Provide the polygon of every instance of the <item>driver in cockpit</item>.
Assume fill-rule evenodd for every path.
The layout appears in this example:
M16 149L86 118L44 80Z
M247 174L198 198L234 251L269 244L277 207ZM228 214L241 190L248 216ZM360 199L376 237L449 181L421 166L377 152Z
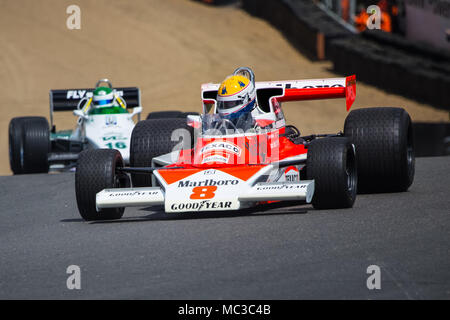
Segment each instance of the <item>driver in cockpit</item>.
M216 109L221 118L229 122L233 123L236 129L242 129L243 122L248 126L250 122L254 123L254 118L262 112L257 107L256 91L253 73L249 68L239 68L233 74L229 76L220 84L217 95L217 107ZM248 74L249 78L239 73L239 69Z

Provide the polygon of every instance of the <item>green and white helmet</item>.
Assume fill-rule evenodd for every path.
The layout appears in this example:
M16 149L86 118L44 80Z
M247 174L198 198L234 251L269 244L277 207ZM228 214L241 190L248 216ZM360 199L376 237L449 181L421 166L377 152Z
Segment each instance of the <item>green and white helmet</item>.
M93 95L93 101L95 106L98 107L108 107L113 106L114 100L114 94L112 89L107 87L98 87L94 90Z

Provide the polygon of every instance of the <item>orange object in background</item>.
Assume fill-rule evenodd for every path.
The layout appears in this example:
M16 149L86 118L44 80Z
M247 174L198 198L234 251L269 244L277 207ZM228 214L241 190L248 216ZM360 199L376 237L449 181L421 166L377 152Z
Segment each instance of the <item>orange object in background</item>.
M348 22L350 19L350 0L341 0L341 8L342 16L341 16L344 21Z
M380 28L383 31L388 32L392 32L392 20L390 15L388 11L388 4L386 0L380 0L377 4L381 11L381 15ZM361 32L367 29L367 22L370 16L365 9L362 9L359 14L355 16L354 21L356 29ZM395 12L396 6L395 8L394 10Z
M369 17L369 16L364 9L359 13L359 14L355 16L354 21L356 29L361 32L365 30L367 27L367 21Z
M393 5L391 8L391 12L393 16L398 16L399 10L397 6Z
M382 11L381 14L381 25L380 23L381 30L385 31L386 32L392 32L392 26L391 19L390 15L386 12Z

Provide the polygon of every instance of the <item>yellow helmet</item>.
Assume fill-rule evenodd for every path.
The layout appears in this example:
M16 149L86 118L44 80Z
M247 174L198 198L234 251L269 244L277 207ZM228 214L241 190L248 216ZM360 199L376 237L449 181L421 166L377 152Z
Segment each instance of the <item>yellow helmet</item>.
M229 115L231 119L238 117L242 114L251 112L254 108L256 104L256 92L254 84L250 79L241 75L230 75L220 85L217 96L217 112L223 115Z

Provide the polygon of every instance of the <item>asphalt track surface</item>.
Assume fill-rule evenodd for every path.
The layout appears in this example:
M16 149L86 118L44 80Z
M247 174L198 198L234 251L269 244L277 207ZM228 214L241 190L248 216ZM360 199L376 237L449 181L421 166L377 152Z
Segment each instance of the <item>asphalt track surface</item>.
M171 299L450 299L450 157L417 159L415 181L409 192L392 194L359 195L353 209L316 211L308 205L260 210L238 214L189 214L170 216L151 208L127 209L123 219L115 222L85 222L80 219L76 206L73 173L0 177L0 203L2 220L0 226L0 298L55 298L86 299L120 298ZM378 265L381 269L381 290L368 290L366 285L368 265ZM73 264L81 267L81 290L68 290L66 268Z

